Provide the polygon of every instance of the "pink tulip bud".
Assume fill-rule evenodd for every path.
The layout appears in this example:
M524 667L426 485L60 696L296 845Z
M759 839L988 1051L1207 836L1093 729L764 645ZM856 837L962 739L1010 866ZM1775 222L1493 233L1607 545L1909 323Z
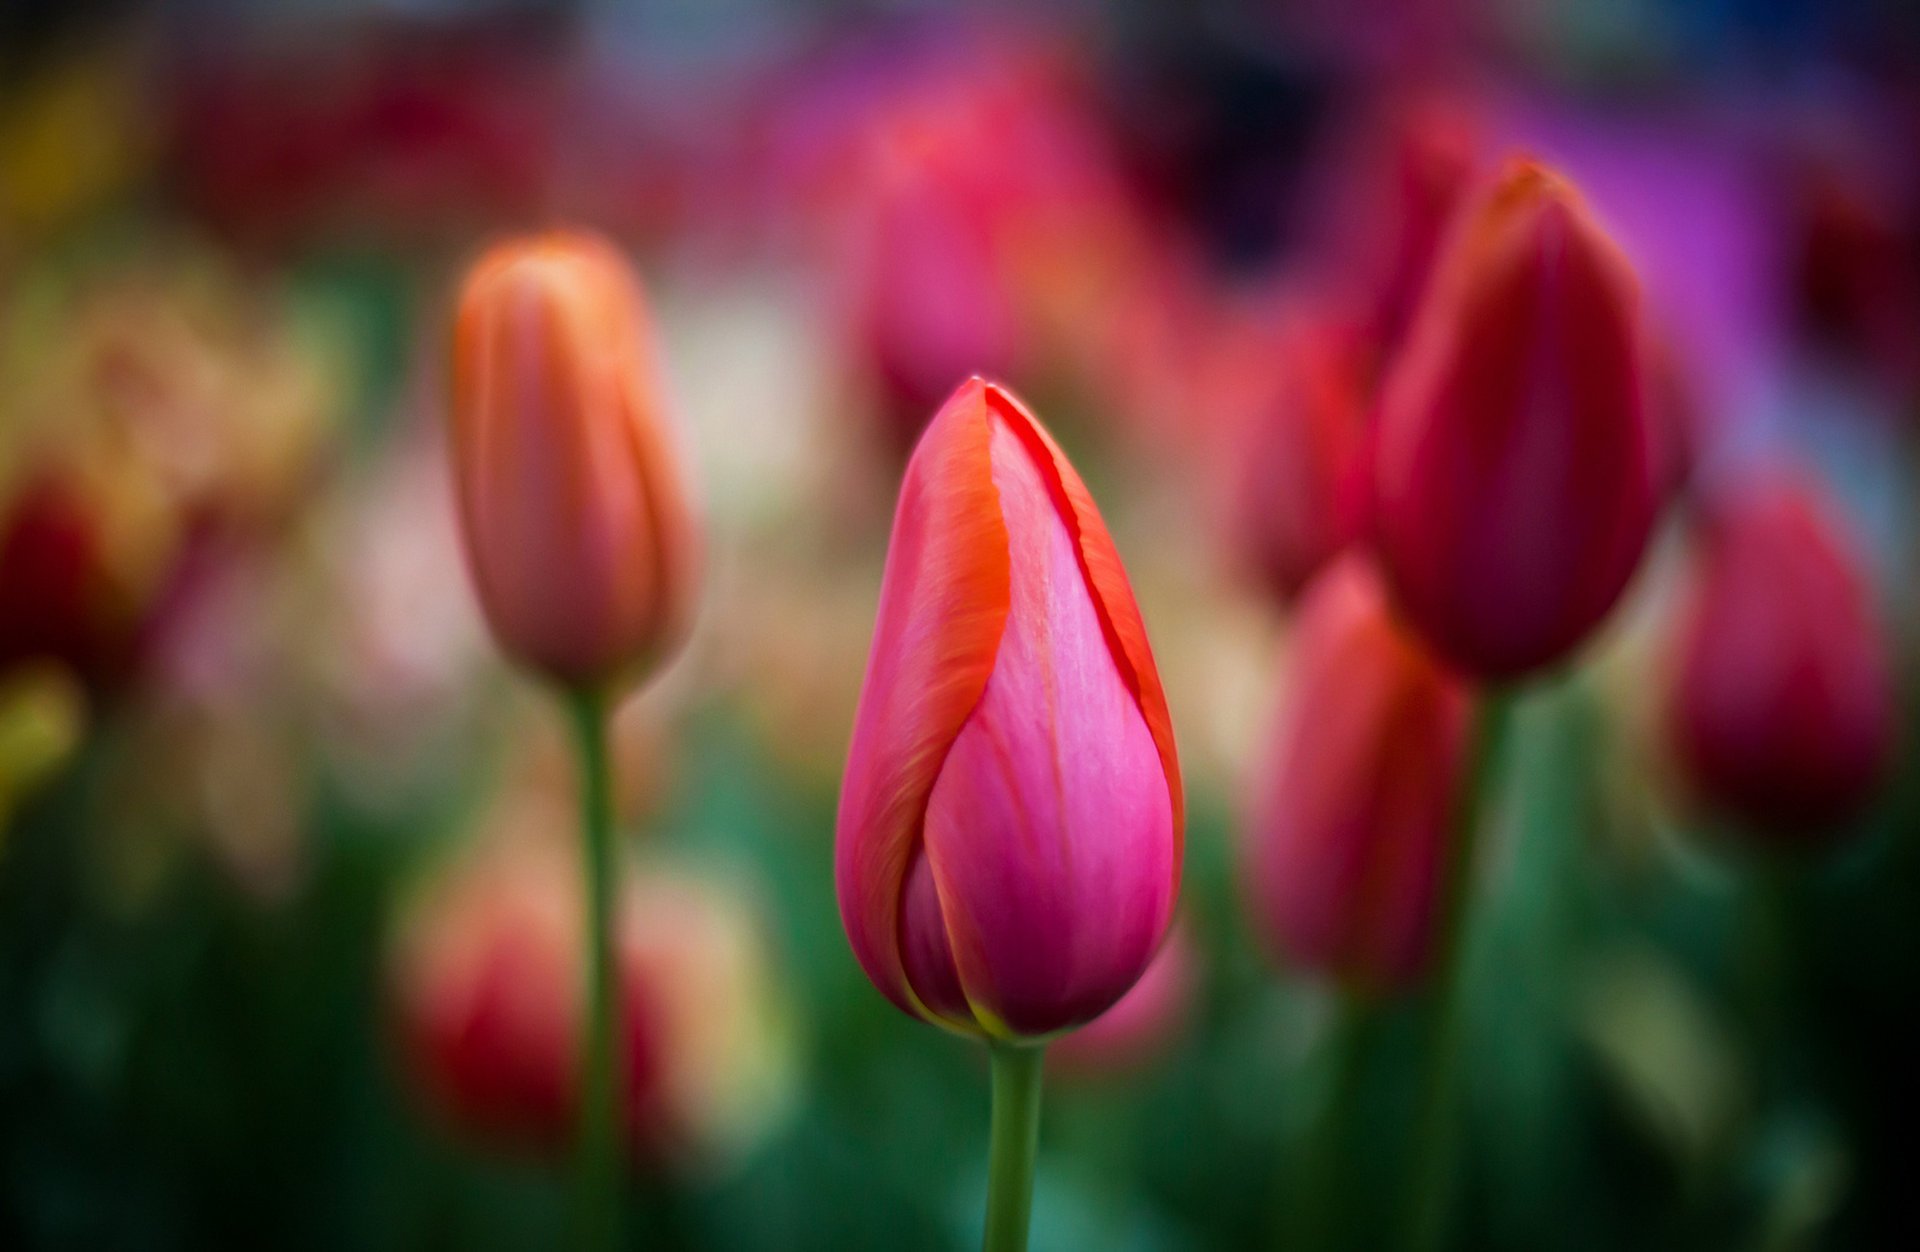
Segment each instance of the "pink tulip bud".
M1382 580L1365 557L1350 553L1325 570L1307 589L1296 621L1285 706L1260 779L1245 856L1247 890L1256 923L1283 958L1311 970L1376 988L1404 987L1423 976L1431 957L1446 848L1462 787L1470 707L1469 690L1393 620Z
M1670 733L1685 773L1702 799L1747 823L1756 834L1785 842L1819 840L1856 814L1886 776L1892 758L1895 716L1889 649L1862 563L1826 502L1807 482L1782 477L1754 482L1715 502L1702 519L1692 600L1681 627L1669 711Z
M837 883L843 921L855 953L873 982L902 1009L954 1030L1003 1038L1039 1038L1084 1023L1113 1005L1142 974L1167 928L1177 894L1183 841L1181 784L1164 696L1124 568L1085 485L1038 421L1005 389L975 378L959 388L931 422L906 468L841 798L837 835Z
M1506 680L1555 663L1584 641L1619 598L1639 562L1654 518L1657 490L1637 284L1624 256L1599 228L1570 184L1532 162L1515 159L1459 221L1406 344L1384 387L1377 431L1375 530L1386 573L1402 610L1442 653L1472 675Z
M556 234L501 244L480 259L465 282L453 336L451 449L466 549L482 607L500 644L515 660L568 686L599 686L657 662L677 644L690 616L697 567L695 522L667 432L662 397L647 347L648 319L633 272L611 245L588 235Z

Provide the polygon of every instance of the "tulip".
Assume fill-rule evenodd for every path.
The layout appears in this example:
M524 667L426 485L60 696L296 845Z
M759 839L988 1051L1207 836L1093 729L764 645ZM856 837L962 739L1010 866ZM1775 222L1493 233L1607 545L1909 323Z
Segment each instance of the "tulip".
M1752 482L1715 501L1701 521L1692 597L1680 628L1668 714L1671 739L1684 773L1701 799L1742 821L1758 836L1779 843L1810 843L1831 835L1859 812L1888 774L1896 730L1890 650L1861 559L1827 502L1808 482L1777 476Z
M1293 600L1313 575L1357 537L1362 530L1370 451L1365 353L1358 337L1340 327L1317 324L1294 324L1281 336L1276 360L1269 356L1265 367L1273 377L1269 395L1247 417L1238 452L1234 534L1252 571L1282 600Z
M481 258L465 281L453 336L451 452L464 543L482 607L498 642L517 661L559 684L573 724L581 778L581 815L588 897L590 1015L584 1046L587 1093L581 1102L582 1220L578 1242L614 1248L620 1242L619 1143L611 1118L623 1084L616 1035L621 990L613 970L614 787L608 742L609 699L628 678L660 663L680 638L690 617L697 559L694 521L672 457L660 392L646 345L647 320L638 284L612 246L593 237L563 233L502 244Z
M1165 700L1126 576L1091 496L1044 428L1008 391L976 378L960 387L932 421L906 469L839 808L836 875L842 916L853 950L874 983L904 1010L960 1032L1033 1041L1084 1023L1111 1006L1139 978L1165 933L1177 893L1182 842L1180 783Z
M1627 262L1565 180L1528 160L1514 160L1459 220L1404 348L1385 383L1378 417L1374 507L1376 536L1388 579L1403 612L1445 656L1473 675L1498 680L1517 678L1560 660L1587 638L1619 598L1640 560L1655 515L1657 477L1636 281Z
M459 1135L496 1149L547 1160L562 1153L573 1132L581 1096L577 1062L583 1018L581 895L577 856L556 835L566 827L564 815L541 801L522 799L503 809L499 825L435 876L407 910L389 958L390 1005L395 1041L406 1077L435 1118ZM790 1034L750 904L716 881L678 869L625 867L620 879L618 945L623 1010L619 1042L629 1077L619 1119L631 1163L646 1167L715 1164L733 1157L772 1127L786 1105L793 1075Z
M460 297L453 343L451 448L467 557L487 620L503 648L521 663L569 688L602 687L661 660L680 639L690 615L696 580L696 528L667 429L664 401L645 343L649 322L637 282L612 246L591 236L561 233L500 244L474 265Z
M1432 964L1447 850L1462 792L1471 704L1467 688L1393 619L1384 585L1370 561L1356 552L1338 560L1308 586L1294 628L1286 700L1267 757L1244 855L1251 912L1273 948L1290 962L1372 991L1416 985Z
M855 721L837 822L836 875L842 918L855 954L874 984L907 1013L992 1043L993 1103L985 1245L988 1250L1024 1249L1038 1131L1042 1043L1109 1010L1141 978L1169 925L1178 889L1183 839L1181 784L1164 696L1124 568L1088 491L1049 434L1008 391L976 378L962 385L932 420L906 467L884 576L872 649Z

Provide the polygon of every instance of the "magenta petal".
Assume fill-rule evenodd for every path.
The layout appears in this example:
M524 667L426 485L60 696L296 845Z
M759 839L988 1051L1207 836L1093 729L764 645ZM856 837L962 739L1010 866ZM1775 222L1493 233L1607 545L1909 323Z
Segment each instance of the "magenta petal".
M929 860L920 854L909 871L903 895L900 926L900 950L904 970L911 989L925 1007L938 1015L969 1023L972 1015L958 975Z
M1155 740L1115 661L1070 532L1024 442L997 416L991 436L991 464L1011 545L1011 605L991 676L980 701L953 744L927 806L924 837L961 980L975 1012L989 1028L1031 1037L1071 1027L1098 1015L1125 993L1148 963L1170 920L1175 878L1175 840L1170 789Z

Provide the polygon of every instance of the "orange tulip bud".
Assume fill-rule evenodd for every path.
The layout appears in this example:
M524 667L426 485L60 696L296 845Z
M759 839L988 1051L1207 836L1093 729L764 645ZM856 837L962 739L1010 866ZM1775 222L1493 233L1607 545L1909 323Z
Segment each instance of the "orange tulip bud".
M686 628L695 591L698 546L695 521L676 460L647 343L648 318L637 280L613 246L592 236L562 233L502 243L482 257L469 274L460 298L453 343L452 451L466 551L482 606L500 645L519 662L568 686L600 686L658 662L678 643Z

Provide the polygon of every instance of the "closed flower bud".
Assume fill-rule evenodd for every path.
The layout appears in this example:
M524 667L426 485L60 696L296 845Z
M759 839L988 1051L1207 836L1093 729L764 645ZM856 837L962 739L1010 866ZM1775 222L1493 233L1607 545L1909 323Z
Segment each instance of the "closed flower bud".
M1162 941L1177 895L1183 839L1182 791L1165 699L1124 569L1084 484L1038 421L1001 387L975 379L958 389L928 427L905 472L840 804L835 867L842 917L855 953L873 982L904 1010L956 1030L1006 1039L1040 1039L1086 1022L1112 1006L1136 982Z
M697 569L695 523L666 426L663 399L647 346L648 320L634 275L612 246L588 235L558 234L500 244L477 262L462 291L454 334L452 380L452 452L466 550L481 604L500 645L517 661L569 687L603 686L660 661L680 639L690 617Z
M1700 523L1691 602L1681 623L1668 713L1672 740L1685 776L1700 799L1745 823L1752 833L1784 842L1815 841L1832 835L1870 799L1891 763L1896 718L1888 646L1861 560L1823 499L1805 482L1778 478L1758 481L1715 501Z
M1423 976L1431 958L1448 841L1462 790L1471 697L1463 681L1442 668L1419 641L1394 622L1380 577L1365 557L1351 553L1328 568L1306 590L1295 627L1284 710L1265 759L1243 857L1251 912L1264 937L1285 960L1303 968L1374 989L1402 988Z
M1586 639L1617 601L1640 561L1655 512L1657 489L1637 283L1625 258L1594 222L1574 189L1538 164L1515 160L1459 222L1404 349L1384 387L1377 431L1375 531L1388 579L1404 613L1444 655L1475 676L1507 680L1558 662Z

